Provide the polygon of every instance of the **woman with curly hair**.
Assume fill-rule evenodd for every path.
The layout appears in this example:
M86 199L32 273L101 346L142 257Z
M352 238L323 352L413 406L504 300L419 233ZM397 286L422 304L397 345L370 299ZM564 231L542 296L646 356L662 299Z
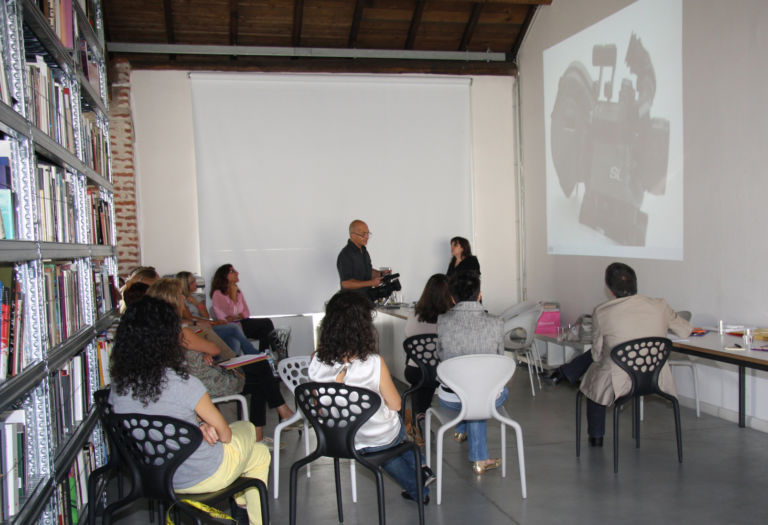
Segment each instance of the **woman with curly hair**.
M176 309L165 301L151 297L144 297L127 309L119 325L110 361L110 371L112 379L110 401L116 413L139 413L169 416L199 425L204 439L196 451L178 467L173 479L174 489L180 493L198 493L219 490L229 485L240 476L252 477L267 482L270 459L269 451L265 446L256 444L255 426L248 422L236 422L229 426L212 402L202 383L186 371L181 343L181 328ZM250 525L262 524L258 489L250 488L235 498L241 510L244 505Z
M434 274L429 279L426 284L421 296L414 309L408 316L404 331L405 337L424 334L437 334L437 317L449 310L453 305L447 277L443 274ZM422 387L413 392L416 415L418 419L424 419L424 414L431 404L434 393L438 386L437 382L433 380L425 383ZM409 359L406 364L404 375L411 385L417 384L421 379L421 372L416 363Z
M221 345L230 354L225 356L220 353L221 348L200 336L188 327L183 327L182 332L182 345L192 353L192 372L207 385L208 391L217 395L227 395L235 392L225 391L221 389L237 387L237 391L251 396L249 407L249 418L256 428L256 439L271 448L273 439L263 436L263 428L266 422L266 406L276 409L280 418L284 419L292 417L294 413L286 404L279 388L279 380L275 378L267 361L261 361L240 367L244 374L244 383L238 372L223 371L213 362L216 357L227 359L235 355L222 341ZM173 306L180 316L183 308L182 286L176 278L163 278L153 284L147 293L151 296L164 300ZM291 430L297 429L299 425L293 425L287 428ZM202 352L202 361L200 356L193 355ZM216 334L208 334L217 338ZM210 384L216 381L220 384Z
M367 297L349 289L335 294L327 304L325 316L321 322L318 348L310 363L308 373L311 380L321 382L337 382L371 390L381 396L382 402L378 410L358 431L355 437L355 448L363 453L384 450L398 445L406 439L405 430L398 413L401 407L401 398L393 382L386 364L378 353L376 331L373 324L373 305ZM429 501L427 485L436 479L429 468L422 465L424 485L418 488L414 473L413 454L405 452L383 465L384 470L388 473L405 489L401 494L404 498L416 501L420 491L426 505Z

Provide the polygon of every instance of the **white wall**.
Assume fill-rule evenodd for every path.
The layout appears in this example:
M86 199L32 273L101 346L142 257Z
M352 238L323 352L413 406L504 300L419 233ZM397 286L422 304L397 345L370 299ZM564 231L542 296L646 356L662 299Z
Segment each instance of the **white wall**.
M200 265L194 145L190 87L186 72L152 71L133 71L131 79L133 116L136 130L136 166L142 263L155 265L161 274L170 273L183 269L200 272ZM500 311L518 300L515 171L515 152L514 79L506 77L474 77L471 87L474 230L475 250L482 264L484 304L492 311ZM338 245L342 246L347 236L346 231L340 231ZM445 267L450 257L449 248L446 242Z
M666 298L673 308L694 311L694 325L711 325L719 319L761 326L768 324L768 276L763 263L768 255L768 244L764 243L766 221L761 211L768 191L768 179L765 175L765 147L768 142L768 99L765 94L768 77L765 58L768 53L768 3L760 0L720 1L718 0L683 1L683 38L684 254L682 262L632 259L624 260L637 270L641 294ZM572 321L606 299L603 283L603 269L613 258L547 255L544 176L545 150L542 69L543 50L633 2L610 0L571 0L540 9L522 47L519 60L526 219L527 286L531 297L560 301L564 320ZM703 401L710 410L732 419L737 405L734 368L705 362L702 368ZM768 382L764 373L752 372L747 384L747 413L759 419L750 423L768 429L768 403L756 401L768 393ZM684 371L676 376L680 393L691 396L691 382Z

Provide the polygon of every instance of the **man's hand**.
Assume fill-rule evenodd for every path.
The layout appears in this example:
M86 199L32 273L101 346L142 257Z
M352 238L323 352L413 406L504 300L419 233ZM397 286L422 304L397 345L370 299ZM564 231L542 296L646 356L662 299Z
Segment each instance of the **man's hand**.
M207 423L203 422L199 427L202 433L204 440L211 445L213 445L220 440L217 432L215 428Z
M375 287L380 285L381 281L381 277L375 277L370 281L371 283L371 287Z

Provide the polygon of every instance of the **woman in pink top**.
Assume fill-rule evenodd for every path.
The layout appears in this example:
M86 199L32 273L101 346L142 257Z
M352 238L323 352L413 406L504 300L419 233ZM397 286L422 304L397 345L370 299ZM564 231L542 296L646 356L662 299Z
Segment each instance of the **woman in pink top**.
M239 274L230 263L219 267L214 274L211 285L211 295L213 312L216 319L240 323L246 336L250 339L255 339L259 341L259 351L266 351L274 337L274 326L271 320L267 318L261 319L251 319L249 309L244 297L237 284L239 280Z
M268 348L271 334L275 328L270 319L249 319L250 313L246 302L237 285L240 276L231 264L225 264L217 269L212 280L211 289L212 306L215 318L241 324L247 338L259 340L260 351ZM264 360L244 367L246 374L246 384L244 390L251 394L250 418L256 427L258 442L263 440L270 447L272 439L263 436L263 427L266 422L266 405L277 410L281 419L291 418L294 413L285 403L279 388L280 380L274 377L270 365Z

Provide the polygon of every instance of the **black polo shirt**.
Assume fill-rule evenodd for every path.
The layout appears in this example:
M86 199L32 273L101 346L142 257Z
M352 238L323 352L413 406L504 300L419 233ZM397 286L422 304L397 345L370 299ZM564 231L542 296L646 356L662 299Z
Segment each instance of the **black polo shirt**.
M358 248L350 239L346 245L340 252L337 258L337 270L339 274L340 282L351 279L355 279L363 281L371 280L372 276L372 266L370 257L365 246Z

